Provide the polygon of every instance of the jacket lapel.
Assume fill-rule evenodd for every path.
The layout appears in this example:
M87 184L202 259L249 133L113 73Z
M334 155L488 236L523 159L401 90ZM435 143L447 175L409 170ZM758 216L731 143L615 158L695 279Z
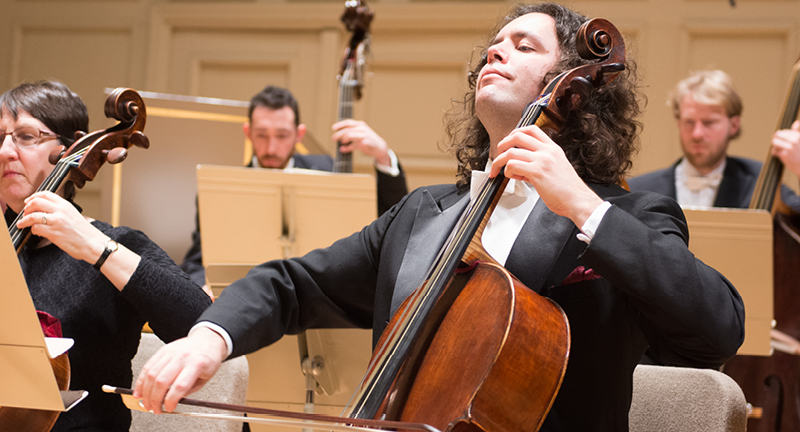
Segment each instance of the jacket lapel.
M469 194L452 194L442 199L441 208L429 191L425 190L421 195L411 232L401 265L398 273L392 298L390 316L394 314L405 299L418 287L423 283L428 269L438 253L469 201Z
M746 208L749 204L748 197L752 195L752 189L747 186L755 184L755 180L741 169L737 162L727 157L726 166L723 173L722 180L718 188L718 192L714 202L714 207Z
M543 201L539 199L511 249L505 268L529 288L540 293L543 288L560 283L574 267L579 251L572 260L560 260L563 265L553 268L558 259L564 252L564 248L568 243L579 232L572 221L567 218L559 216L549 210ZM581 243L577 241L571 244Z

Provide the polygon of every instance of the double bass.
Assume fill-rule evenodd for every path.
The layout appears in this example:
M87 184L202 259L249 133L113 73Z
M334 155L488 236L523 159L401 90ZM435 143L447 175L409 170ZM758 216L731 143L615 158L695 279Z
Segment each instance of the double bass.
M365 56L369 46L369 28L375 14L361 0L351 0L346 2L345 10L341 17L341 21L345 24L346 29L352 33L343 57L339 79L338 93L339 97L338 104L338 121L353 118L353 102L360 99L362 95L364 70L366 61ZM340 141L337 145L333 168L334 173L353 173L352 158L352 152L342 152L339 148L343 145Z
M781 160L769 153L760 173L749 208L769 211L774 217L773 241L774 327L772 331L773 346L783 341L796 348L800 347L800 293L796 272L800 265L800 215L793 213L780 198L781 182L784 166ZM800 352L792 349L775 349L772 355L766 357L756 356L736 356L724 365L723 371L734 379L742 389L746 400L754 409L755 415L750 416L747 427L749 431L766 432L795 431L800 430ZM800 61L793 66L789 90L778 123L778 130L789 129L800 113Z
M104 109L106 117L118 120L118 124L107 129L96 131L89 134L79 133L75 141L68 149L58 145L48 158L55 166L36 191L56 192L64 183L69 182L82 189L86 182L94 179L101 166L106 162L113 164L122 162L127 156L127 150L132 144L144 148L149 147L149 141L143 132L146 120L146 114L144 102L136 91L128 88L117 88L109 94L105 102ZM24 432L46 432L51 430L61 412L7 407L0 407L0 430L10 430ZM68 390L70 382L70 366L67 352L50 360L59 390ZM30 228L21 229L17 228L17 222L25 215L21 213L8 228L12 243L18 254L22 251L31 235Z
M487 254L480 242L483 229L507 182L502 174L482 184L478 195L464 212L427 273L426 282L407 298L384 331L371 358L367 374L354 397L347 416L337 420L345 424L373 426L377 421L391 421L383 427L411 429L459 431L466 430L514 431L539 429L555 398L564 375L570 348L569 324L563 311L553 302L525 287ZM580 55L593 62L561 74L548 84L541 95L526 108L518 127L535 124L545 129L559 129L571 111L586 102L593 90L615 79L624 68L625 50L620 33L607 20L595 19L584 23L576 37ZM247 409L246 413L267 413L262 410ZM124 389L108 389L127 393Z

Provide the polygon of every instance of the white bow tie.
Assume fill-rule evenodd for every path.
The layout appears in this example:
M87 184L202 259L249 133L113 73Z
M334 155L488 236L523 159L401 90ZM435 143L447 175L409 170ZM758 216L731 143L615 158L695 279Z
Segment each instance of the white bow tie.
M709 174L711 175L696 177L687 177L685 182L686 186L690 191L694 192L698 192L704 189L709 188L716 188L720 183L722 179L722 174Z
M522 197L526 197L528 194L528 190L529 186L524 182L519 182L513 179L510 179L503 193L504 194L513 194ZM488 176L488 172L474 170L471 174L472 174L470 186L470 199L473 200L477 194L482 183Z

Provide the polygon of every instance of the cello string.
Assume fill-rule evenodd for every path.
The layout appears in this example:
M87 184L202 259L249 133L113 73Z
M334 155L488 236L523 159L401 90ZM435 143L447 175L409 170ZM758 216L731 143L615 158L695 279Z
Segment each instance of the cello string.
M73 165L76 160L80 159L85 153L87 149L85 148L77 152L58 161L56 166L37 189L37 192L42 191L48 191L55 192L53 186L56 185L55 190L66 176L66 174ZM21 241L26 234L26 230L17 228L17 224L22 217L24 217L24 213L20 212L15 219L12 224L8 227L15 250L21 246Z
M428 272L428 277L416 296L406 310L410 311L396 324L397 331L393 331L379 350L383 354L377 357L373 363L377 367L370 367L363 381L368 383L356 396L359 401L352 411L359 413L363 406L363 402L375 391L382 378L386 376L388 364L387 360L395 357L400 342L408 340L409 333L418 328L425 315L420 310L422 305L429 304L428 312L434 302L427 300L443 289L442 282L443 277L449 277L445 264L458 252L459 246L466 247L463 242L471 240L466 238L467 224L462 224L460 220L443 249ZM488 194L484 191L489 189L486 182L481 194L462 216L461 219L473 223L477 217L478 206L474 204L486 201ZM438 286L440 290L434 291Z
M348 59L347 64L340 78L339 89L339 121L346 119L352 118L352 110L354 98L354 63L352 59ZM335 167L336 165L336 172L352 172L352 153L344 153L340 151L340 145L337 144Z

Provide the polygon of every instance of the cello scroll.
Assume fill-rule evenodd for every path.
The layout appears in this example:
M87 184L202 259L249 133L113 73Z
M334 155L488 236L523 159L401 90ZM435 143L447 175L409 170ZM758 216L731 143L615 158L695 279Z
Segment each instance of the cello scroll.
M107 97L104 109L106 117L118 119L120 123L110 128L86 135L74 143L66 154L68 155L85 148L88 149L78 165L74 168L67 180L72 181L78 188L83 187L86 181L92 181L100 167L107 161L113 164L121 162L126 158L128 148L133 145L147 149L150 142L143 132L146 121L146 112L144 103L140 95L134 90L127 88L117 88Z
M592 90L600 87L612 81L619 73L625 69L625 45L622 35L607 19L596 18L585 22L576 35L576 48L580 56L586 61L601 60L596 62L577 67L560 75L551 81L537 102L542 105L544 116L535 123L544 129L558 130L562 127L569 112L582 107L586 102Z

